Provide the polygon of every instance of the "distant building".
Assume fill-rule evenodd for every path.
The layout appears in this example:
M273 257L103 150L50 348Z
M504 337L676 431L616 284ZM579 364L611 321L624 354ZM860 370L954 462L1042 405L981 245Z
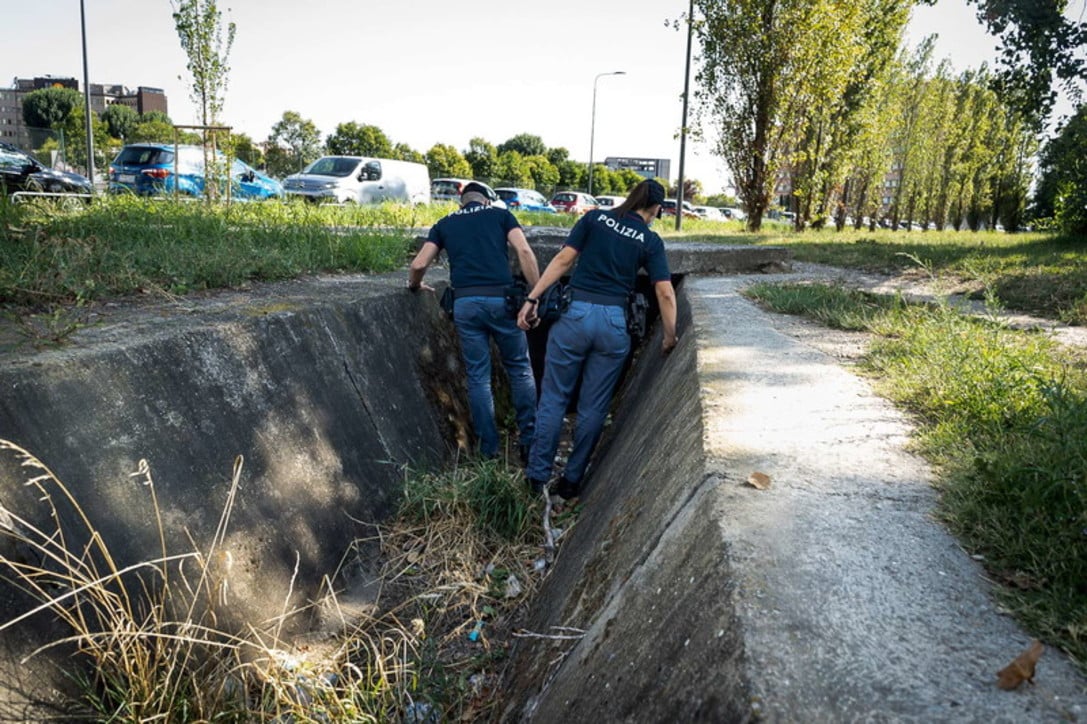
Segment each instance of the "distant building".
M664 159L621 157L607 157L604 162L606 167L613 170L631 170L646 178L655 178L670 179L670 159Z
M10 88L0 88L0 140L30 151L42 143L42 139L34 137L23 121L22 102L26 94L43 88L58 87L80 90L79 82L75 78L46 75L30 79L15 78ZM162 89L140 86L134 91L120 84L92 84L88 87L92 111L101 114L109 105L120 103L131 107L141 114L151 111L159 111L168 114L167 98Z

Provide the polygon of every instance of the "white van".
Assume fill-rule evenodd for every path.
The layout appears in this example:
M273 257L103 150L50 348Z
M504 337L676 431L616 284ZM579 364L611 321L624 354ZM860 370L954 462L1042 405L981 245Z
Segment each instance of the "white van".
M398 160L369 158L356 156L325 156L313 162L300 173L288 176L282 184L287 195L302 197L312 201L332 201L338 203L372 204L387 201L416 204L430 203L430 181L427 167L419 163Z

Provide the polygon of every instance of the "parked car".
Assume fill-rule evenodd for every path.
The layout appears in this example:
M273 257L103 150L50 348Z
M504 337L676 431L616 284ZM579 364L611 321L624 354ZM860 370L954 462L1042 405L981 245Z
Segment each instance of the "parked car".
M599 207L599 205L594 197L585 193L570 191L563 191L555 194L549 202L558 212L582 214Z
M467 184L473 182L471 179L453 178L438 178L431 181L431 200L435 202L459 202L463 187ZM508 207L496 191L484 182L474 181L483 187L492 205L502 209Z
M505 204L507 208L511 210L534 211L548 213L556 213L556 209L550 204L544 196L532 189L516 188L498 188L494 190Z
M728 219L724 215L718 208L705 206L694 206L693 210L696 215L705 220L720 221L725 221Z
M408 204L425 204L431 201L431 183L428 169L424 164L402 160L338 155L320 157L299 173L288 176L282 185L288 196L315 202L326 201L344 204L350 203L367 204L390 201Z
M662 204L661 213L662 216L670 216L674 217L676 214L676 208L677 204L676 199L665 199ZM695 212L693 206L687 201L683 201L683 214L685 218L699 218Z
M741 221L746 219L746 214L743 210L736 207L718 207L724 216L728 219Z
M205 192L205 149L198 145L181 145L176 147L172 144L140 143L125 145L109 166L109 193L131 192L140 195L154 195L179 193L188 196L202 196ZM279 182L236 158L230 161L231 196L236 199L253 200L284 197L284 188ZM227 158L220 150L215 154L225 171Z
M6 143L0 143L0 193L11 194L24 191L89 194L93 192L93 187L89 179L79 174L52 169L39 161L32 155Z
M619 205L626 200L625 197L606 195L594 196L600 208L611 209Z

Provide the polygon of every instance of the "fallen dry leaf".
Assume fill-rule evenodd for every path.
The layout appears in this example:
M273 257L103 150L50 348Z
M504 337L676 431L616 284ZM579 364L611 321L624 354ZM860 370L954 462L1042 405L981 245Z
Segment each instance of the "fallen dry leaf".
M765 490L769 488L771 484L771 478L766 474L759 472L753 472L746 481L748 485L760 490Z
M1012 662L997 673L999 689L1012 690L1021 685L1025 680L1033 684L1033 679L1037 662L1044 651L1044 646L1039 640L1033 640L1030 647L1017 656Z

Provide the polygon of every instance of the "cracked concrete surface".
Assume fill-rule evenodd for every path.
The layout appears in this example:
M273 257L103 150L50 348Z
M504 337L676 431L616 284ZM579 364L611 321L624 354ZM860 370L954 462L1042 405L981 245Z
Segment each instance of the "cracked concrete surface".
M1035 685L1008 692L996 688L996 672L1027 647L1032 637L996 607L982 570L932 516L936 499L929 466L907 450L911 427L904 416L840 363L863 348L863 337L833 334L798 320L765 312L740 295L741 287L760 281L836 276L833 270L806 269L772 276L687 277L681 289L681 343L663 363L646 348L616 414L614 435L602 449L587 484L586 507L526 621L533 631L564 624L587 631L576 644L519 643L512 656L510 680L522 688L505 709L504 720L558 721L1055 722L1087 718L1087 682L1065 655L1049 648L1038 665ZM756 470L773 479L767 491L743 483Z

